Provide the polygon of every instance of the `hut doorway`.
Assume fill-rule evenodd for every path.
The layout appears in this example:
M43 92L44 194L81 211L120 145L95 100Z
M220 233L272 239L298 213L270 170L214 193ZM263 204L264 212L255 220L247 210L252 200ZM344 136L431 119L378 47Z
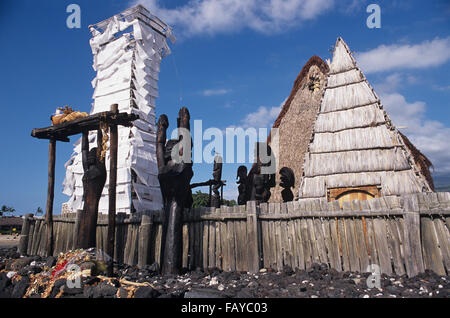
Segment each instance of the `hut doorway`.
M379 187L375 186L367 186L363 187L341 188L329 189L329 201L337 200L342 209L343 202L355 200L355 199L360 200L369 200L380 196L380 191Z

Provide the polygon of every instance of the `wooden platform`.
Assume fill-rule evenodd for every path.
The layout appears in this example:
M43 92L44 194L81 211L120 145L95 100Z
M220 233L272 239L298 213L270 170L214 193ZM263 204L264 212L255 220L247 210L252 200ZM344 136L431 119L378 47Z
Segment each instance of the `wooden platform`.
M82 133L83 131L96 130L98 129L101 122L104 122L109 124L113 123L117 125L128 126L132 125L132 122L140 117L136 114L120 113L116 113L109 111L107 112L103 112L91 115L87 117L80 118L64 123L43 128L36 128L32 130L31 135L33 137L41 139L53 139L59 141L68 142L71 140L67 137Z

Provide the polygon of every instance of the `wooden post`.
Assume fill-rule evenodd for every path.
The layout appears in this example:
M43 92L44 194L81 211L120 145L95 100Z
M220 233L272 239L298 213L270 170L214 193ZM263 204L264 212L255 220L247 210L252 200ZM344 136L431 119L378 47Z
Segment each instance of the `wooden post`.
M210 182L209 187L209 193L208 206L211 206L212 198L212 185Z
M257 217L258 213L257 209L259 209L256 204L256 201L248 201L246 206L247 214L247 244L248 266L249 266L248 271L252 273L257 273L260 268L260 255L258 239L259 238L258 231L258 222Z
M78 238L80 234L80 227L82 214L82 210L77 210L75 214L74 228L73 233L73 243L71 248L74 249L78 248L77 247Z
M50 139L49 144L49 155L48 178L47 203L46 208L46 213L47 235L47 243L46 248L47 256L53 255L54 244L53 239L53 208L54 194L55 172L55 161L56 139Z
M404 196L404 223L405 227L404 232L404 254L406 268L408 276L411 277L415 276L420 273L424 272L424 268L420 230L420 218L418 200L416 195L413 194Z
M123 225L126 217L126 213L119 213L116 215L115 232L114 253L114 260L119 263L123 263L124 255L125 242ZM121 225L120 227L118 226Z
M33 216L33 214L26 214L24 220L20 236L18 251L21 255L26 255L27 253L28 239L30 227L30 220Z
M115 226L116 204L116 192L117 170L117 163L118 141L118 132L116 124L111 124L109 128L110 128L110 168L109 175L110 173L108 193L109 199L108 221L107 244L107 253L110 257L110 261L108 265L107 275L112 277L113 271L114 245L115 235ZM111 107L111 112L118 113L118 104L113 104Z
M139 238L138 247L138 268L142 268L149 263L150 257L150 243L151 235L153 224L152 217L148 215L142 215L141 224L139 229L139 233L138 240Z

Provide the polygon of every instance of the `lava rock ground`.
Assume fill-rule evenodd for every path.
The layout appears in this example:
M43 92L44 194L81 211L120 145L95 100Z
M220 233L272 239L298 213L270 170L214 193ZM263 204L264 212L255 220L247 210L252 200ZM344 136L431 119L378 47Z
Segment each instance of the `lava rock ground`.
M65 279L60 279L56 281L49 297L54 297L60 294L61 298L126 298L129 292L129 286L121 284L119 280L124 279L128 281L140 283L148 282L152 286L139 286L134 288L133 298L295 298L412 298L433 297L446 298L450 296L450 276L440 276L429 270L414 277L381 275L381 289L375 288L368 288L366 281L370 273L339 272L323 264L313 264L309 270L294 270L287 266L281 271L275 271L271 269L262 269L259 273L253 274L245 272L226 272L218 270L192 271L176 276L159 276L157 264L140 269L134 266L117 264L115 269L116 277L107 282L95 276L82 278L82 288L68 288ZM0 249L0 298L20 298L24 296L30 282L30 275L38 273L48 264L55 264L55 258L42 258L38 256L26 257L20 257L15 248ZM14 279L14 272L21 276L20 280ZM41 297L37 293L33 298Z

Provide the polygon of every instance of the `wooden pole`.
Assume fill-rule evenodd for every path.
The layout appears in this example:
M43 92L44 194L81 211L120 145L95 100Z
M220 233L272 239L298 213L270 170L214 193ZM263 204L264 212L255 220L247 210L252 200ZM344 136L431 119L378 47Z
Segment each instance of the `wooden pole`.
M107 241L107 254L110 256L110 260L108 264L107 274L111 277L113 273L114 244L115 234L115 227L116 205L116 192L117 170L118 137L117 124L111 124L109 128L110 128L110 172L108 193L109 197L108 224ZM111 112L118 113L118 104L113 104L111 107Z
M150 257L150 246L151 236L153 224L152 216L146 215L142 215L141 224L139 230L138 253L138 268L142 268L149 263Z
M72 249L75 249L79 247L78 242L80 234L80 227L82 216L82 210L77 210L75 214L75 218L73 234L73 244Z
M50 139L49 144L49 155L48 178L48 185L47 198L46 213L47 235L47 244L46 248L47 256L53 255L54 242L53 241L53 209L54 193L55 171L55 159L56 139Z
M212 185L213 184L209 183L209 195L208 206L211 206L212 198Z
M24 220L20 236L18 251L21 255L25 255L27 254L28 240L30 228L30 220L33 216L33 214L26 214Z
M259 249L259 242L258 223L259 207L257 207L256 201L248 201L246 206L247 220L247 242L246 242L248 261L248 271L251 273L257 273L260 268L261 252Z

